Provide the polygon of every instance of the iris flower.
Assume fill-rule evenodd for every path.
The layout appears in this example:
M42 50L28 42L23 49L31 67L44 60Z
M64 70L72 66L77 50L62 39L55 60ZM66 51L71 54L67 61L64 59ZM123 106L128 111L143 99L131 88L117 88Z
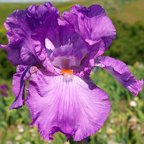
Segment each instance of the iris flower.
M4 84L0 84L0 95L1 93L2 97L6 97L8 94L8 89L9 91L8 85Z
M95 85L93 83L89 77L91 70L95 67L100 67L112 74L123 86L135 95L137 95L142 88L143 80L137 80L131 73L126 64L125 64L119 60L106 56L102 56L106 50L108 50L113 40L116 36L116 30L111 20L106 14L105 10L99 5L93 5L87 8L87 7L76 5L71 8L70 12L65 12L60 16L59 11L50 3L48 2L38 6L33 5L24 10L15 10L12 14L8 16L4 24L7 30L8 44L0 46L8 52L8 58L12 63L13 65L17 65L17 70L13 77L12 85L14 94L16 97L10 108L15 109L22 107L26 103L30 111L31 117L31 125L36 126L44 140L50 140L53 138L53 134L57 132L62 132L68 140L71 136L76 141L80 141L97 132L103 125L109 115L111 106L107 93ZM29 82L28 86L25 84L27 79Z

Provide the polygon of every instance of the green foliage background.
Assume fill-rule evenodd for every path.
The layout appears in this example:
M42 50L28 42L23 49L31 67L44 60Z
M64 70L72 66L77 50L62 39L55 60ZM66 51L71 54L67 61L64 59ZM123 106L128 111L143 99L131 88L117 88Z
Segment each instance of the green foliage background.
M95 84L106 91L109 95L112 106L111 113L106 123L102 129L96 134L92 136L90 144L143 144L144 140L144 90L140 93L138 97L134 97L126 90L109 74L100 69L99 68L96 72L92 71L91 77ZM139 79L144 78L144 18L143 20L144 14L142 10L144 5L144 0L116 0L104 0L102 1L98 0L96 1L85 1L77 2L81 4L88 5L95 3L99 3L104 6L108 14L112 19L115 26L117 30L117 37L110 48L105 55L109 55L122 60L129 65L129 67L134 75ZM10 111L9 108L14 99L14 97L11 91L11 81L12 75L15 71L15 67L7 60L7 54L4 50L0 50L0 84L8 84L9 87L8 96L3 98L0 94L0 144L46 144L51 142L43 142L38 133L36 128L29 128L30 119L30 115L28 110L25 106L18 110L14 110ZM5 35L6 31L2 25L8 14L10 14L13 10L18 8L23 9L30 4L14 4L0 4L0 43L6 44L7 40ZM70 2L68 3L53 3L61 11L67 10L76 2ZM56 134L54 141L50 144L63 144L66 140L62 134ZM132 106L130 102L134 102L137 106Z

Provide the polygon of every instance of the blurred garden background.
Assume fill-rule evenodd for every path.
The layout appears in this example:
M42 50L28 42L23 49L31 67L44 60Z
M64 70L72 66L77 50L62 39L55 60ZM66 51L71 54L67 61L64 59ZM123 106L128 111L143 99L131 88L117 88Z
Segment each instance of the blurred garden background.
M53 0L53 4L62 12L69 9L72 5L77 3L83 5L88 6L92 4L101 4L105 8L107 13L112 19L115 26L117 30L117 39L113 43L109 51L105 54L119 59L124 61L129 67L134 75L139 79L144 78L144 0L85 0L73 1ZM95 84L96 84L107 92L109 95L112 105L111 113L107 121L101 130L96 134L92 136L90 144L144 144L144 89L136 98L126 90L109 74L100 69L96 70L98 71L93 71L91 77ZM0 50L0 144L45 144L49 143L54 144L62 144L66 141L64 136L61 134L56 134L54 141L50 142L43 142L35 128L30 128L29 124L30 122L30 115L28 110L25 106L18 110L9 110L9 107L13 101L14 97L11 91L11 83L12 75L15 71L15 67L7 60L7 55L4 50ZM13 10L18 9L23 9L30 5L29 3L7 3L11 0L0 0L0 43L6 44L7 40L5 35L6 31L3 25L6 18ZM35 3L40 4L36 2L36 0Z

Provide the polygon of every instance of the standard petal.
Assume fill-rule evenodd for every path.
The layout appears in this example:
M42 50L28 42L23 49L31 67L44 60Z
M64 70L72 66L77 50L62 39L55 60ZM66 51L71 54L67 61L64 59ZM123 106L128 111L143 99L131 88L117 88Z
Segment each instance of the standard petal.
M45 30L45 25L47 25L47 29L57 24L57 18L59 17L58 12L52 5L51 3L45 3L45 4L37 6L35 5L33 5L29 7L25 10L15 10L11 15L10 14L6 20L5 24L4 24L7 30L8 43L5 47L8 53L8 57L11 62L15 65L21 65L19 64L26 65L34 65L38 63L37 61L37 57L35 54L35 46L36 48L35 42L35 38L34 40L32 36L37 30L41 29L42 31L38 34L42 37L41 33ZM40 36L38 40L41 41L41 40ZM42 30L41 27L44 27Z
M16 10L7 18L5 24L4 24L7 30L8 44L6 47L6 49L8 53L8 57L11 62L15 65L22 64L32 64L36 63L36 58L35 60L33 48L34 47L33 42L30 37L31 31L28 25L27 18L25 11L21 10Z
M100 67L104 69L113 75L123 86L135 95L139 95L137 94L142 90L143 84L143 80L137 80L132 74L129 69L127 65L121 61L110 57L108 56L103 56L99 58L96 62L95 66L96 66Z
M73 7L72 8L70 12L65 12L63 15L64 19L66 19L75 29L85 40L89 45L93 45L97 43L99 40L103 40L103 41L105 44L105 50L109 47L113 39L115 38L116 34L116 30L112 23L112 22L109 17L107 17L105 12L103 8L99 5L93 5L87 8L82 6L77 5Z
M25 78L26 74L30 68L30 66L26 67L26 66L19 65L17 68L17 73L13 75L12 88L12 90L16 98L15 99L13 103L10 108L11 109L15 109L20 107L24 105L24 101L25 97L24 99L25 91Z
M40 133L42 137L46 140L52 139L53 134L59 131L63 133L68 137L72 136L75 141L79 141L93 134L99 130L103 125L109 114L110 110L110 105L107 94L104 91L97 87L93 87L84 81L80 78L76 76L65 76L61 75L57 76L52 76L44 75L39 71L31 77L28 90L28 96L26 101L28 106L31 113L32 123L30 123L38 128Z
M58 67L59 68L66 68L79 67L80 64L82 60L87 54L87 44L75 31L71 26L67 25L61 26L63 25L60 25L54 29L48 30L45 39L42 40L45 41L45 45L48 55L54 66Z
M49 2L45 2L44 4L40 5L32 5L28 7L25 11L28 18L29 25L32 30L38 28L38 27L44 25L42 26L46 26L47 24L47 28L57 25L57 19L59 16L59 11Z

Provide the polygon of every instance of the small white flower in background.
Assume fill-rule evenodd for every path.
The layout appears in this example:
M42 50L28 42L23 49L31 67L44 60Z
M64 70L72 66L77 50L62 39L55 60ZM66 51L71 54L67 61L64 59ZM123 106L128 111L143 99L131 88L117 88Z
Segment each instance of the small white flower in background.
M16 136L15 139L17 141L19 141L22 137L20 134Z
M136 101L132 100L133 101L130 101L129 105L132 107L136 107L137 105Z
M24 132L24 128L23 125L18 125L17 127L19 132L22 133Z

